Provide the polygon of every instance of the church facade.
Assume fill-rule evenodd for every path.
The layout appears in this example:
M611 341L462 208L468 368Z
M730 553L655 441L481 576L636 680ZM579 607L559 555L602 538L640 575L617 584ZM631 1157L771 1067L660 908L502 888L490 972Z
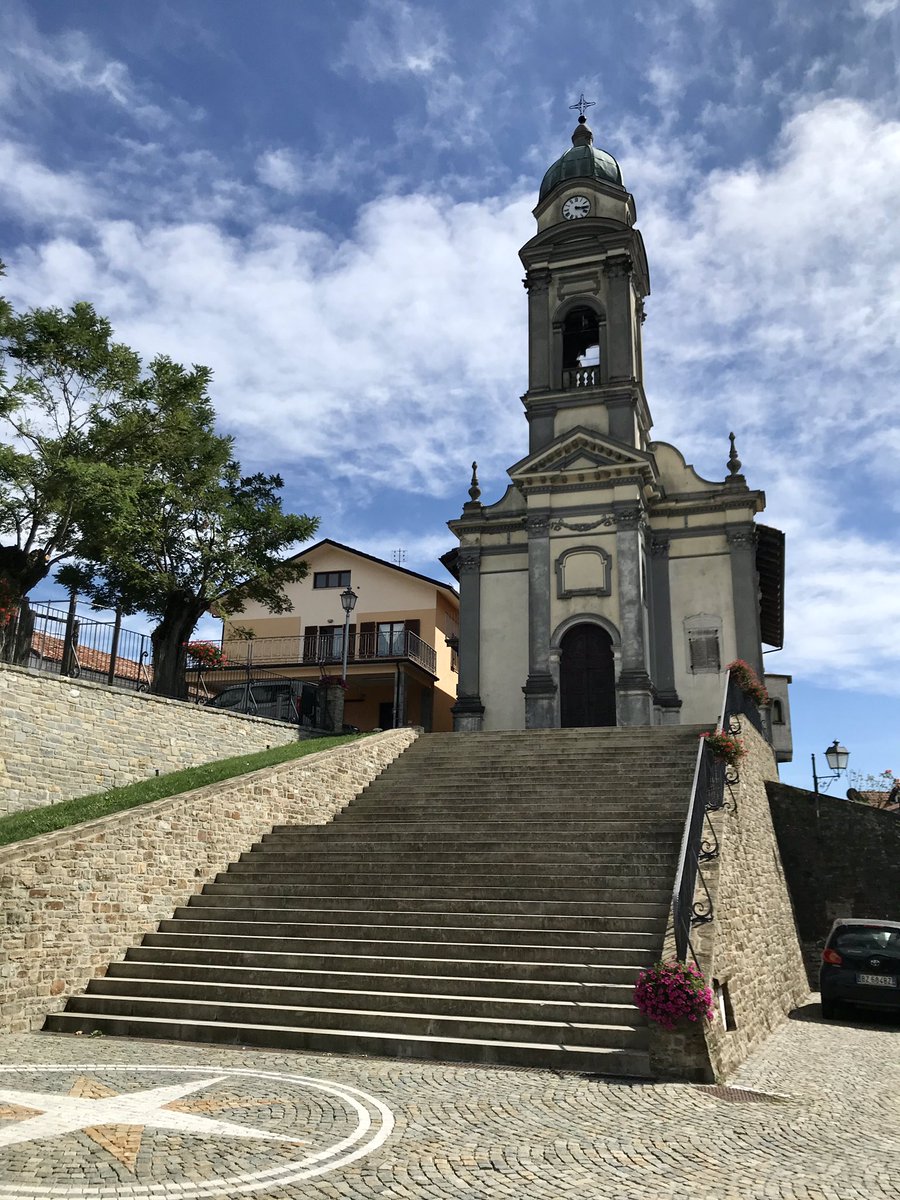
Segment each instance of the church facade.
M528 301L529 374L523 402L529 427L529 454L509 468L510 485L500 501L483 505L474 467L470 497L459 518L448 523L460 546L444 559L460 582L459 685L453 720L458 731L614 725L635 726L715 720L720 703L725 665L739 657L763 675L763 644L782 645L784 535L755 521L766 505L763 492L747 486L732 438L723 480L703 480L673 445L651 440L651 417L643 386L642 345L645 298L650 292L648 264L633 202L614 157L596 147L582 111L568 151L545 173L535 211L538 230L521 250Z

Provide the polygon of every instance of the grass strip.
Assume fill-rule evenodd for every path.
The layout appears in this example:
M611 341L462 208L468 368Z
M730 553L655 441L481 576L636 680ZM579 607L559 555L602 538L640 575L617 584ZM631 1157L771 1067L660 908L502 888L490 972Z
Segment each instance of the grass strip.
M0 818L0 846L30 838L225 780L357 740L359 735L350 734L330 737L311 738L262 751L220 760L139 781L103 792L10 814Z

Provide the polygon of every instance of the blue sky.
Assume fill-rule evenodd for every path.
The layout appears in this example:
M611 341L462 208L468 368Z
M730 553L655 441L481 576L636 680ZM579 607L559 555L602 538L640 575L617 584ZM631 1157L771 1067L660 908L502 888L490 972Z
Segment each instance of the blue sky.
M645 381L657 438L676 443L704 477L723 478L732 428L750 485L767 490L767 520L788 533L787 647L767 663L794 676L795 764L782 772L788 782L809 782L809 753L842 738L860 771L896 770L900 651L897 460L900 455L900 129L898 0L648 1L637 8L595 1L401 3L396 0L200 0L98 5L95 0L7 0L0 14L0 255L9 269L4 291L18 307L90 299L136 349L212 366L217 407L245 465L281 472L290 507L322 516L321 533L385 557L403 546L410 568L441 576L437 557L453 543L445 525L466 498L469 463L478 459L485 502L502 494L506 468L525 453L525 301L517 250L533 234L532 210L543 171L568 146L578 94L587 94L596 142L619 158L647 246L652 287L645 330Z

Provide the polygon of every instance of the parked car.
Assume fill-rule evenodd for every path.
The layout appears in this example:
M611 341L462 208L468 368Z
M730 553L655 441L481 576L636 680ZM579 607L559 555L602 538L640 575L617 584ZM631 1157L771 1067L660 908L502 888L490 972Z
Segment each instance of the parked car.
M836 1017L844 1004L900 1011L900 921L843 918L835 921L827 939L820 971L821 1014L827 1019Z
M317 699L317 690L315 685L293 681L267 681L251 680L227 687L207 702L209 706L269 718L312 726L315 722Z

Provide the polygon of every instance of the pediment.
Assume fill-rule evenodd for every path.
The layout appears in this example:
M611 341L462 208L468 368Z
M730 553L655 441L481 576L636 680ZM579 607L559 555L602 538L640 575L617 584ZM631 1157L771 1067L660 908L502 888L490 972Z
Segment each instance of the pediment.
M625 473L656 476L656 469L652 455L609 438L583 427L578 427L567 432L542 449L526 457L509 469L509 474L513 480L523 482L539 477L550 477L573 474L589 474L594 477Z

